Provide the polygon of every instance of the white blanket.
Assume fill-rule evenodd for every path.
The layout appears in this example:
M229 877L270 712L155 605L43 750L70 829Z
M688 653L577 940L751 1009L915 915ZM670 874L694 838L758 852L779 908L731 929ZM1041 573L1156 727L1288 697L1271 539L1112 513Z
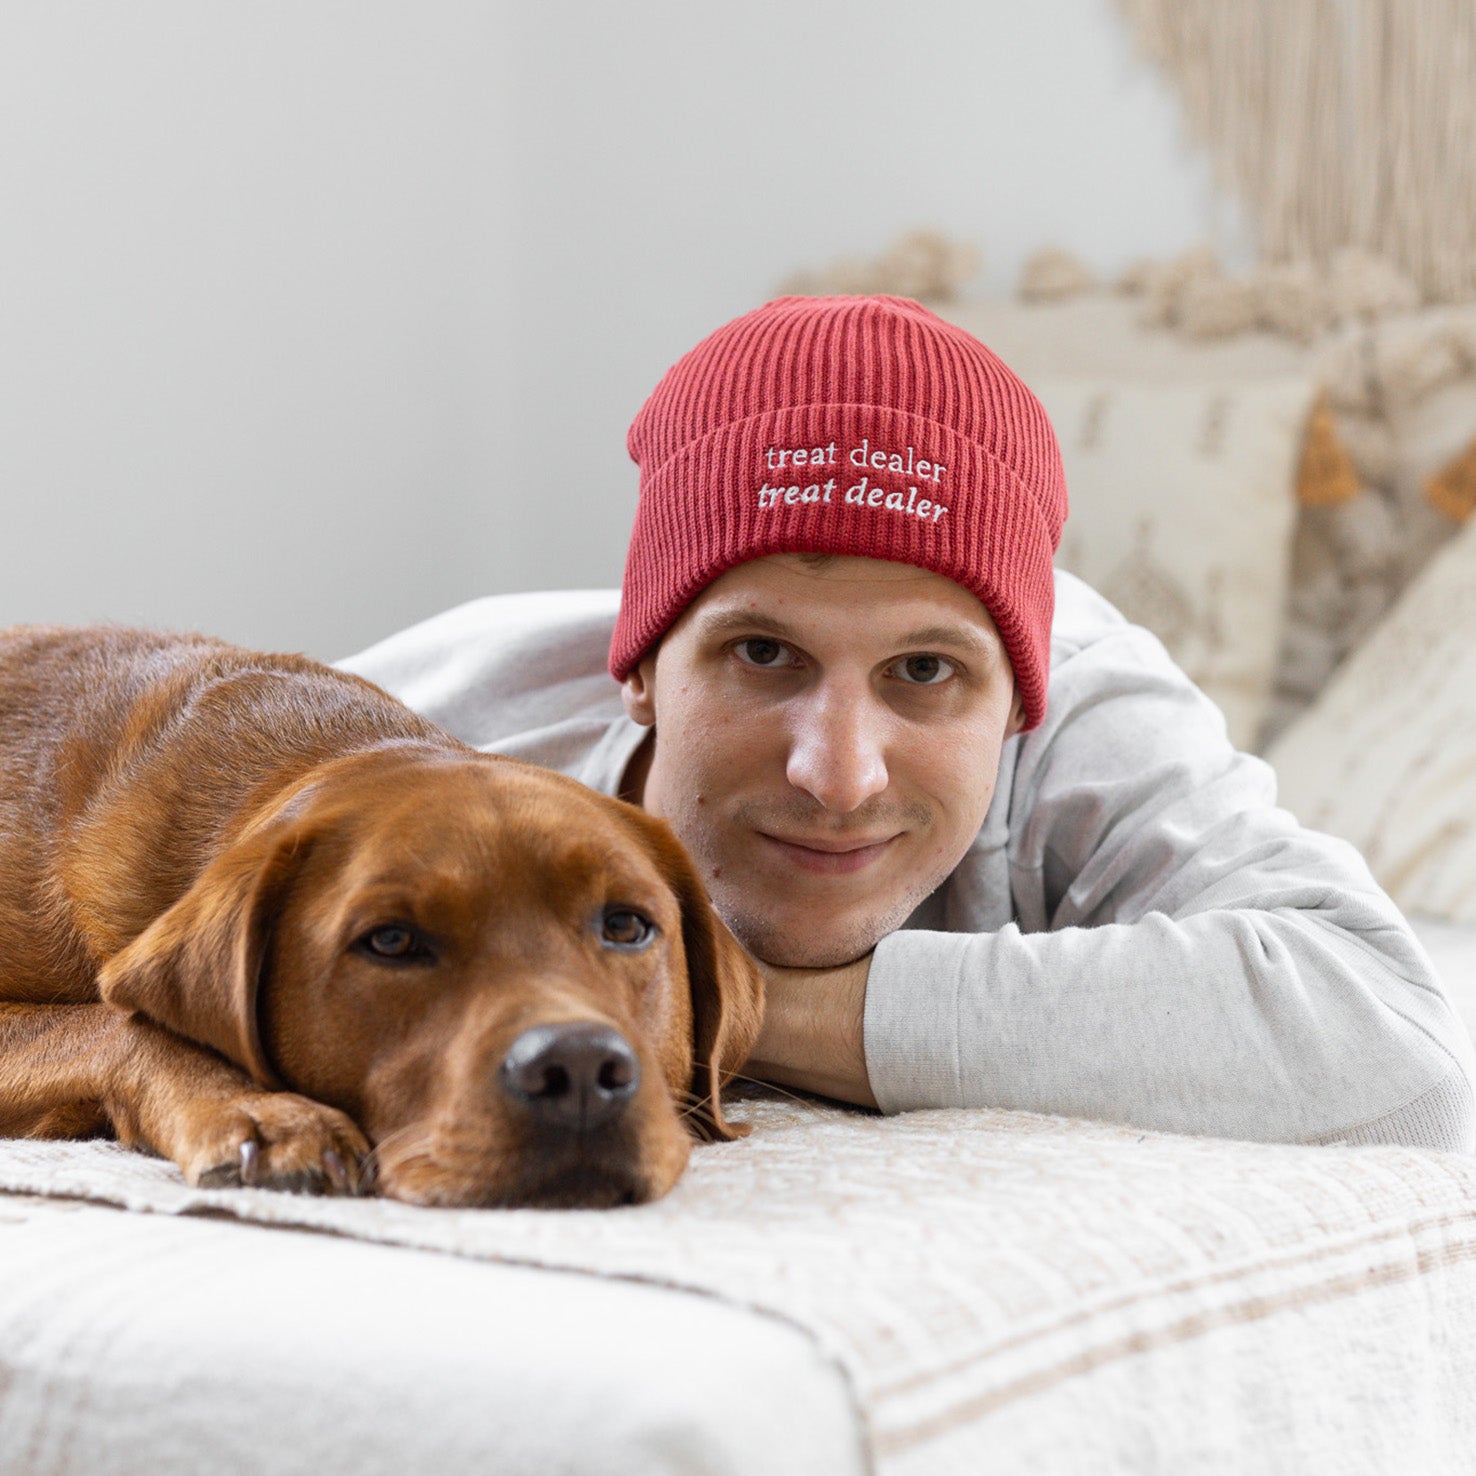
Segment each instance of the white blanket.
M191 1191L171 1166L103 1144L0 1143L0 1187L164 1212L221 1215L454 1253L698 1289L798 1324L847 1372L877 1470L902 1476L989 1469L1158 1471L1466 1469L1476 1406L1476 1159L1389 1148L1301 1148L1160 1135L1052 1117L1003 1112L921 1112L888 1119L767 1096L739 1106L756 1128L746 1142L701 1148L674 1193L656 1204L608 1212L434 1211L383 1201L313 1200L258 1191Z
M6 1476L687 1476L862 1476L864 1459L851 1395L840 1373L798 1327L705 1297L617 1279L571 1274L194 1215L136 1214L78 1201L0 1195L0 1471Z
M769 1095L738 1105L756 1126L750 1140L701 1148L674 1194L656 1204L602 1213L427 1211L383 1201L311 1200L256 1191L191 1191L171 1166L103 1144L0 1143L0 1319L0 1471L52 1476L249 1472L254 1476L432 1471L438 1476L653 1476L762 1471L768 1476L925 1476L991 1470L1032 1472L1470 1471L1476 1446L1476 1159L1386 1148L1294 1148L1167 1136L1023 1113L927 1112L886 1119ZM1416 922L1468 1023L1476 1020L1476 930Z

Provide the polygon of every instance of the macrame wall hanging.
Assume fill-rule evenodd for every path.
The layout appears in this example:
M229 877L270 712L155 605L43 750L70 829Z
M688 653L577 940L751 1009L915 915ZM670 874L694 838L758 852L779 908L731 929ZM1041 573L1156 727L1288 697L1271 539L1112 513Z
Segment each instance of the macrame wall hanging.
M1414 281L1427 302L1476 299L1476 0L1117 0L1145 52L1178 85L1190 134L1210 151L1219 184L1239 198L1251 219L1264 265L1305 264L1325 271L1348 248L1385 259Z

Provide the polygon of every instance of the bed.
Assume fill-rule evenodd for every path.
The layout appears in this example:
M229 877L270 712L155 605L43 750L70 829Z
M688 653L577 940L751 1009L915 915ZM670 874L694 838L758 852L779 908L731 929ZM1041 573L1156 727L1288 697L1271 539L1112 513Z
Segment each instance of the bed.
M1284 1147L1178 1137L1019 1112L919 1112L888 1119L756 1091L734 1109L757 1125L748 1143L702 1147L677 1191L659 1204L612 1212L456 1212L186 1187L172 1166L103 1144L0 1143L0 1458L5 1470L45 1473L301 1472L618 1473L1059 1471L1468 1470L1476 1423L1476 1160L1392 1148ZM1420 931L1469 1020L1476 1018L1476 928L1422 920Z
M277 1473L779 1473L935 1476L967 1472L1469 1471L1476 1437L1476 1158L1389 1147L1254 1145L1003 1110L876 1115L753 1088L733 1108L756 1127L749 1140L701 1147L676 1191L656 1204L605 1212L451 1211L187 1187L172 1166L105 1143L0 1142L0 1471L39 1476ZM1476 521L1410 536L1393 557L1357 542L1364 525L1405 529L1414 468L1333 503L1291 491L1307 468L1307 426L1335 376L1336 358L1244 346L1202 359L1196 380L1172 348L1135 346L1118 304L1023 320L1015 308L967 305L958 316L1017 363L1059 421L1079 527L1089 531L1130 493L1143 501L1114 544L1086 536L1063 555L1155 627L1222 706L1239 739L1266 752L1298 814L1358 842L1410 916L1469 1026L1476 1025L1476 725L1463 693L1476 690L1461 591L1476 590ZM1207 488L1191 542L1231 562L1184 577L1140 450L1154 433L1163 505ZM1350 446L1368 444L1356 409L1343 408ZM1228 502L1234 528L1213 531Z

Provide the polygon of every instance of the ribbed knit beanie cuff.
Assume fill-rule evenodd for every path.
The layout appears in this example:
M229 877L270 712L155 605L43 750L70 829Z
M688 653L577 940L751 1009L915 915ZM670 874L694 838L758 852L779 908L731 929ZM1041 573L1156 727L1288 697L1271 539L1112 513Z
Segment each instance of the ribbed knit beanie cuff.
M905 563L937 572L976 594L995 621L1013 666L1027 727L1038 725L1045 711L1053 604L1052 562L1068 507L1057 441L1040 403L998 357L970 335L910 300L891 297L780 298L716 331L670 369L631 425L627 447L640 469L640 493L610 657L610 672L622 681L703 589L726 570L753 558L789 551L853 555Z

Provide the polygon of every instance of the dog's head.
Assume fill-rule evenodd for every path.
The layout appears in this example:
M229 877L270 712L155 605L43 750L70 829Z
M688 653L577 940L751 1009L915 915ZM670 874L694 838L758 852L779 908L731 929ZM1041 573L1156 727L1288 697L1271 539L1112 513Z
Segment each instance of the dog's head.
M102 993L231 1058L265 1086L285 1086L349 1113L373 1142L382 1191L420 1204L606 1205L646 1200L667 1192L686 1164L692 1138L733 1138L744 1130L725 1121L718 1092L749 1053L761 1022L761 977L717 916L687 855L664 822L561 776L513 760L411 746L338 760L317 771L283 806L216 857L187 894L103 969Z

